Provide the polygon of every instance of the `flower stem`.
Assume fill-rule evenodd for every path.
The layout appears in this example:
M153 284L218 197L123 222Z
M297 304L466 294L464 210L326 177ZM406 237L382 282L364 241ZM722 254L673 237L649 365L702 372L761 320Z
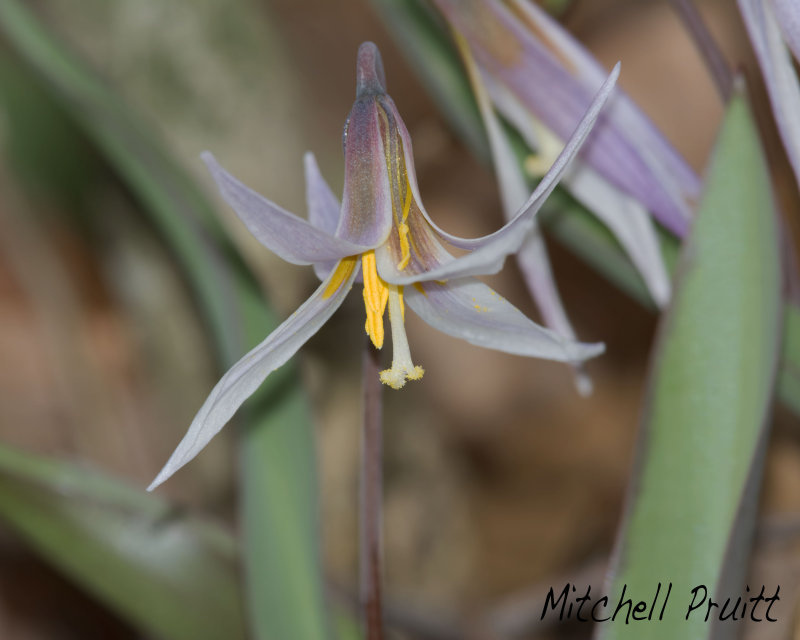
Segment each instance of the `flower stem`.
M367 340L363 363L364 418L363 423L361 461L360 540L360 571L361 601L367 640L381 640L383 636L381 589L381 530L382 508L382 385L379 379L379 351Z

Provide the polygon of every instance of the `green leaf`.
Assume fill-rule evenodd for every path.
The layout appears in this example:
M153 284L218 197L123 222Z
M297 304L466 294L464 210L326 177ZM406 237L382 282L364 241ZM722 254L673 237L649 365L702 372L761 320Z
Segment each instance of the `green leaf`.
M207 199L144 123L80 61L56 41L20 1L0 0L0 29L17 55L38 74L45 87L61 103L118 172L148 213L183 268L211 331L223 366L228 367L277 326L253 279L224 233ZM309 416L294 367L285 366L278 375L271 376L249 403L244 431L243 469L245 561L250 625L258 638L324 638L326 622L317 536L317 495L314 471L316 462Z
M671 583L672 593L662 622L624 623L624 617L599 626L602 639L641 638L645 625L647 638L709 638L714 624L705 620L706 604L685 619L694 588L704 584L714 602L735 601L744 591L743 580L764 451L764 445L778 358L782 316L778 234L769 178L755 128L744 99L737 96L730 103L717 144L698 216L679 259L677 285L673 303L663 320L640 440L626 522L617 553L610 601L615 604L624 584L633 600L652 600L658 583Z
M164 501L123 484L107 476L0 446L0 517L51 562L125 618L156 637L183 640L244 639L245 634L234 542L230 535L207 523L174 512Z
M242 437L241 458L242 463L244 528L243 552L246 559L245 570L248 581L248 600L252 623L259 639L294 638L323 639L328 637L321 577L320 541L317 536L320 529L317 510L302 506L316 504L317 480L312 433L300 420L309 421L305 396L293 380L277 373L276 383L258 397L267 407L272 425L265 429L257 424L245 427Z
M782 360L778 381L778 393L781 398L796 414L800 415L800 308L791 304L787 304L784 322L784 338Z
M373 4L396 39L401 50L408 58L421 80L453 127L474 154L488 164L490 159L482 123L464 71L445 27L425 0L372 0ZM635 268L611 234L607 232L591 213L559 187L546 202L540 215L546 230L582 258L591 266L646 307L653 308L650 298ZM800 415L800 309L800 305L793 301L787 307L784 362L778 383L779 398ZM657 227L667 266L671 267L677 254L678 241L662 228Z

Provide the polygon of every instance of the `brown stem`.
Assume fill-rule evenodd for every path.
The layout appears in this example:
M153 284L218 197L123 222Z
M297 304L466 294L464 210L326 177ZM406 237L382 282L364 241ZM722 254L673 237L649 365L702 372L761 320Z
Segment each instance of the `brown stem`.
M692 0L670 0L674 9L683 22L686 29L694 41L708 68L723 102L727 103L731 96L733 88L733 74L723 55Z
M363 361L363 376L364 416L362 437L360 521L360 569L361 601L367 640L383 640L383 627L381 593L381 541L382 495L382 385L379 379L379 352L368 339Z

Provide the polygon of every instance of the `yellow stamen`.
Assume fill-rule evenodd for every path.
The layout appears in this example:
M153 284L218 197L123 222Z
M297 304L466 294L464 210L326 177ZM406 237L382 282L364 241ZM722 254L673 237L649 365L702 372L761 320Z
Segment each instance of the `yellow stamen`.
M398 222L398 232L400 244L401 255L401 259L396 265L399 270L404 270L407 266L410 259L409 228L407 221L410 210L412 199L412 193L410 185L408 181L407 175L404 175L405 179L405 199L400 220Z
M374 250L362 254L362 272L364 285L363 292L366 314L365 329L375 347L379 349L383 346L384 334L383 316L387 305L389 293L388 285L378 276L377 271Z
M398 231L400 243L401 255L401 260L397 264L397 269L403 271L409 263L410 257L409 232L409 226L404 222L398 226Z
M405 223L408 217L410 210L412 195L411 188L406 175L406 196L403 208L401 222Z
M344 282L351 274L356 265L358 256L350 256L340 260L333 272L330 280L323 294L323 298L327 299L337 291Z

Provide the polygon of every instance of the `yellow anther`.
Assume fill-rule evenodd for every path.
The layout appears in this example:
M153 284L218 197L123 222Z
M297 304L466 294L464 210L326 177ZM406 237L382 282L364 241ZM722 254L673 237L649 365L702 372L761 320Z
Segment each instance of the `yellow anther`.
M404 222L398 226L398 231L400 243L401 255L401 260L397 264L397 270L404 270L408 264L410 259L409 228L408 224Z
M405 223L409 215L412 197L412 192L406 175L406 195L402 215L401 222Z
M333 271L331 278L323 294L323 298L328 298L335 293L351 274L356 265L358 256L350 256L340 260Z
M384 334L383 316L387 305L389 293L388 285L378 276L377 271L374 251L369 251L362 255L363 296L365 305L366 315L365 329L375 347L379 349L383 346Z
M401 258L397 265L397 269L402 271L406 268L410 259L409 228L407 221L410 211L412 199L412 192L406 175L405 178L406 185L405 194L405 198L401 215L397 228L400 242Z

